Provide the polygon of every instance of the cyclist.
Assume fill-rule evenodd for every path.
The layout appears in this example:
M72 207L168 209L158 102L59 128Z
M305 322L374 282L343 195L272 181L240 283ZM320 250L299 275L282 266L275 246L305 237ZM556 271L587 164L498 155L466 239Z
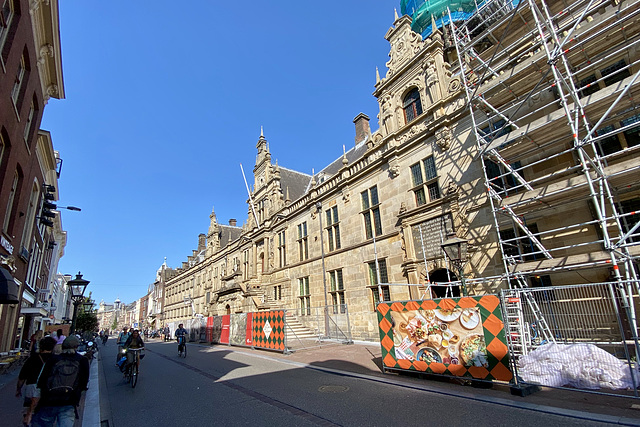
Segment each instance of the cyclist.
M134 329L131 334L127 339L123 347L126 349L137 349L144 348L144 343L142 337L141 337L138 329ZM126 352L127 361L127 365L131 365L134 360L134 356L133 352Z
M119 335L117 341L118 350L116 356L116 366L118 366L118 363L121 357L122 350L124 346L125 342L126 342L130 335L128 332L128 328L124 327L122 331Z
M178 346L178 352L179 356L182 349L182 345L183 347L186 337L187 333L188 334L187 330L183 327L183 324L179 324L178 328L175 332L175 337L177 338Z

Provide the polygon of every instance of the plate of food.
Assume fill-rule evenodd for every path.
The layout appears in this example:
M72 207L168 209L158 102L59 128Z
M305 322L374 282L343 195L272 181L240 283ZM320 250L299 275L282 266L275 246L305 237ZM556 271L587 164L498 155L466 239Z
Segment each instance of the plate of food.
M409 319L408 322L400 322L398 329L399 331L407 336L414 342L421 342L425 340L429 333L428 330L428 322L422 316L418 315Z
M467 308L462 311L460 317L460 322L462 326L466 329L471 330L477 327L480 322L480 317L479 312L477 308Z
M461 313L461 311L458 307L454 309L436 309L435 312L435 316L439 319L445 322L451 322L459 318Z
M483 335L477 334L472 334L465 337L460 343L459 350L459 354L464 366L481 366L488 367L486 348Z
M416 356L416 360L421 361L428 363L442 363L442 358L438 352L434 348L424 347L426 348L421 348L418 352Z

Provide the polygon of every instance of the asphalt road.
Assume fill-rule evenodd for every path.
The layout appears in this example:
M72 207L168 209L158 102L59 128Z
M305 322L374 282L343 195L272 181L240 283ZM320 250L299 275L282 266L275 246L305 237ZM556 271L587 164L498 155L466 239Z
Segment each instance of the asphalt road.
M141 363L139 382L134 390L124 381L122 373L114 366L116 349L115 340L110 340L102 349L101 401L102 419L109 418L109 427L123 427L145 425L174 426L245 425L402 426L436 425L511 426L595 426L601 423L513 408L444 395L294 366L271 359L268 352L262 357L235 351L223 346L202 346L190 343L187 359L178 358L176 342L150 342L144 359Z

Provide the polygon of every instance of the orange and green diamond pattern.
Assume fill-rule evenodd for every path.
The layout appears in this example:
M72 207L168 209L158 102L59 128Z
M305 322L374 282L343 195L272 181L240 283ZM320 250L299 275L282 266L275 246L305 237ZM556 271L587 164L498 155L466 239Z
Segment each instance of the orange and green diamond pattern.
M510 381L513 375L509 367L509 356L499 298L495 295L413 301L382 303L377 306L383 365L388 368L415 371L421 371L429 373L489 380ZM398 360L396 356L393 335L391 312L415 311L421 309L426 310L464 308L479 307L486 347L487 359L487 366L474 366L466 367L462 365L447 364L434 362L428 363L423 361L402 359Z
M253 316L252 333L253 347L258 347L272 350L285 351L285 344L284 311L265 311L255 312Z

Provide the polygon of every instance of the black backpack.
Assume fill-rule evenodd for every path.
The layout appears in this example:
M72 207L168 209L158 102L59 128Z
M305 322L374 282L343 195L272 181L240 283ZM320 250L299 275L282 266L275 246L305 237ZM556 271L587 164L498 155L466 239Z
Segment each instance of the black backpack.
M74 358L70 358L62 357L55 362L53 366L50 374L47 380L46 387L47 391L46 396L49 403L55 405L74 404L77 397L77 391L79 387L79 381L80 361Z

